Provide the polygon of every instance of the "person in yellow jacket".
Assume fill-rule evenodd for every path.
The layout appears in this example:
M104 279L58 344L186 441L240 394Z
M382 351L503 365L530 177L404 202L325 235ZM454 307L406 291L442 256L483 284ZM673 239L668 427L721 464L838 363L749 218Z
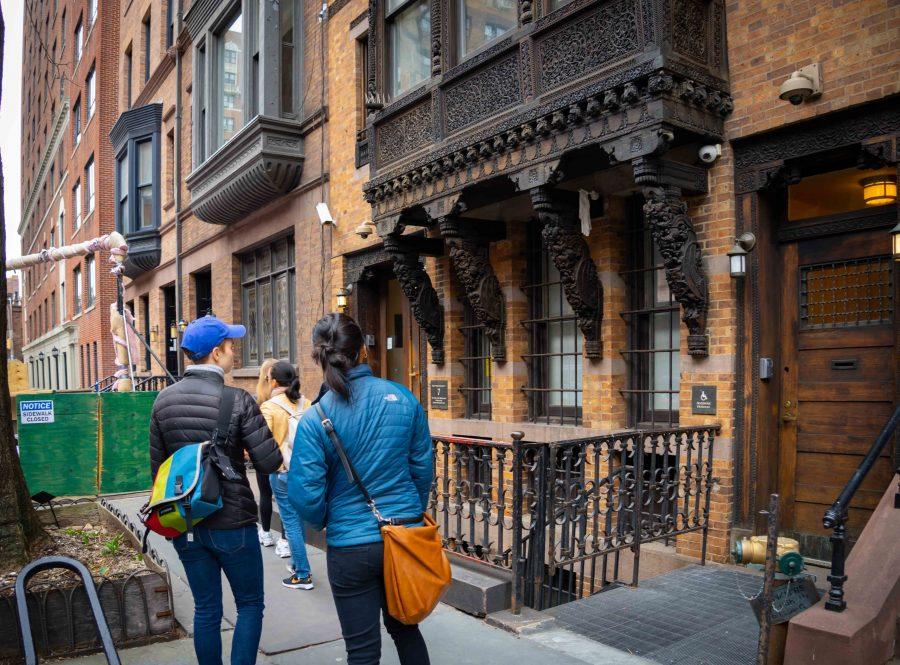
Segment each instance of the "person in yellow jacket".
M290 466L296 429L305 409L311 404L300 392L300 381L294 368L289 362L279 361L272 366L269 372L271 397L261 405L260 409L282 453L283 465L279 471L270 475L270 482L283 525L284 536L288 541L293 564L287 568L292 575L282 581L283 586L293 589L314 589L309 561L306 551L303 521L288 499L287 494L287 471Z

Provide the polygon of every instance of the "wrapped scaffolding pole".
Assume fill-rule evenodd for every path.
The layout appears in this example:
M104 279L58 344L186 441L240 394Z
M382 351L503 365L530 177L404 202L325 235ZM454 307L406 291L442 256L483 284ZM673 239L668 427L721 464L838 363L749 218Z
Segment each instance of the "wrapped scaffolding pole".
M77 244L45 249L40 252L6 260L6 270L18 270L43 263L56 262L101 251L109 252L109 259L113 266L111 273L116 277L117 291L116 302L110 305L111 325L111 333L115 349L115 360L118 370L114 373L117 378L116 390L120 392L131 392L134 388L133 364L132 359L137 352L132 313L124 305L124 262L127 256L128 246L123 236L116 232Z

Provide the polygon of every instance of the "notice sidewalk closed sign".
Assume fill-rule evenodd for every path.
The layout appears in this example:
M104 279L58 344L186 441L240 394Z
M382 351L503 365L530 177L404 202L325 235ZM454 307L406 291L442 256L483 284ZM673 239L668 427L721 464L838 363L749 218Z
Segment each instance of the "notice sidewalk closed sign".
M44 401L21 401L19 405L20 407L20 416L19 420L20 424L41 424L54 422L54 403L50 400Z

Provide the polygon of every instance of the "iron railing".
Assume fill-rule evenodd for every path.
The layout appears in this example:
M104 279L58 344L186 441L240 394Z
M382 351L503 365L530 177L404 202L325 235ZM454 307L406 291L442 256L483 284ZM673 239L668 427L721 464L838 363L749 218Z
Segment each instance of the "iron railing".
M845 568L848 510L856 492L888 443L893 439L895 432L900 424L900 406L898 406L842 491L837 499L824 513L823 522L825 529L834 530L831 537L832 549L831 571L828 579L830 586L828 597L825 604L826 610L842 612L847 606L844 596L844 583L847 579Z
M540 610L590 595L622 581L620 577L630 565L630 585L638 584L641 544L701 531L701 559L705 562L711 487L713 483L713 447L717 426L635 431L545 444L525 442L521 433L513 433L511 442L455 437L434 437L435 474L429 510L439 526L446 549L465 559L511 573L514 612L524 604ZM621 556L630 550L628 562Z
M110 375L92 384L91 391L100 393L103 392L110 392L119 378L114 375Z
M136 384L134 390L137 391L160 391L180 380L181 376L175 376L171 377L164 375L156 375L140 379Z

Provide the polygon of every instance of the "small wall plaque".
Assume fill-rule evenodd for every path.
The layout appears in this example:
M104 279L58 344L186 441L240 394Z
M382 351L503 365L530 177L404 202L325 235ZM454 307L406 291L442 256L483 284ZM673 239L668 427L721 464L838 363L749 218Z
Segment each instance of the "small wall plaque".
M692 413L696 415L715 415L717 407L717 390L716 386L692 386Z
M448 410L449 406L448 399L448 381L444 380L434 380L430 382L430 405L432 409L439 410Z

